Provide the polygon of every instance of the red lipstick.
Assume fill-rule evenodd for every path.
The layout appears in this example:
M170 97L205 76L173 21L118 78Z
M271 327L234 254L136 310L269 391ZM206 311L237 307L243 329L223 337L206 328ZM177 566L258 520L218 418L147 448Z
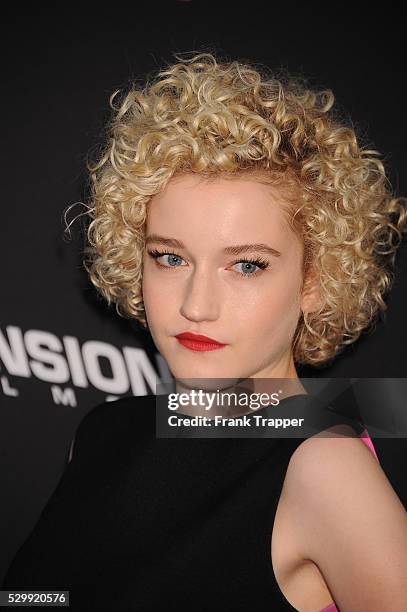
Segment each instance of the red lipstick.
M211 338L204 335L191 333L192 332L183 332L175 336L182 345L191 350L198 351L209 351L218 349L227 345L217 341Z

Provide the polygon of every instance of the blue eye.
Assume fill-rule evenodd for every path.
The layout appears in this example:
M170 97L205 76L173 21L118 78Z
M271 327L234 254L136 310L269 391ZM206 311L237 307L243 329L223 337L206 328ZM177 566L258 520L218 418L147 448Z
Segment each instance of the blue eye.
M237 264L243 264L243 274L239 275L247 278L251 278L257 276L261 270L266 270L269 266L269 261L260 258L249 259L244 258L235 263ZM259 269L252 271L254 266Z
M266 270L269 266L269 261L260 258L250 259L243 258L233 263L233 265L243 264L244 267L242 273L236 272L240 277L248 278L257 276L260 272L260 270ZM157 265L163 268L170 268L181 267L180 262L184 261L182 257L175 253L167 252L163 252L156 249L147 252L147 253L157 261ZM158 259L164 256L168 256L168 265L158 262Z
M245 260L242 260L237 263L237 265L243 265L242 271L244 276L254 276L258 274L258 270L255 269L256 267L262 269L266 269L264 268L268 266L264 266L259 262L257 262Z
M169 258L168 263L169 261L169 265L164 265L160 263L157 261L158 265L159 265L163 267L181 267L178 264L181 259L182 262L183 258L176 254L175 253L161 252L157 250L151 250L153 251L148 251L149 255L152 257L156 260L160 257L164 256L168 256Z
M168 263L170 267L177 267L177 265L180 261L182 258L175 254L166 254L163 256L168 256L168 258L167 263Z

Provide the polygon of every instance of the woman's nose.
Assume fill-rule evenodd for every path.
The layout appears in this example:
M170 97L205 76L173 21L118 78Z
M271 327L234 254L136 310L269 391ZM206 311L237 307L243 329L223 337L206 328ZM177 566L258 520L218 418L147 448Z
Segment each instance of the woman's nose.
M216 279L212 277L205 271L196 272L189 278L185 287L180 312L185 318L198 321L205 320L216 320L219 315L219 309L218 290L216 287Z

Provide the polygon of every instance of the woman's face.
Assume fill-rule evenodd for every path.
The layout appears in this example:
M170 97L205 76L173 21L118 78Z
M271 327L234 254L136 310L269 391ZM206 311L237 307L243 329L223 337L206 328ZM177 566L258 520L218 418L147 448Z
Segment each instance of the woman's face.
M198 175L189 174L176 177L170 181L164 191L153 197L149 204L147 221L142 290L148 325L157 348L166 361L174 378L243 378L296 377L291 345L301 310L309 307L309 299L301 295L303 247L287 223L279 196L270 187L246 178L230 180L221 178L208 182ZM192 350L180 343L176 336L182 332L190 332L207 336L227 345L217 350ZM255 244L269 246L270 252L253 247L233 253L227 248ZM179 241L177 246L160 243L158 237ZM150 253L155 250L166 254L154 259Z

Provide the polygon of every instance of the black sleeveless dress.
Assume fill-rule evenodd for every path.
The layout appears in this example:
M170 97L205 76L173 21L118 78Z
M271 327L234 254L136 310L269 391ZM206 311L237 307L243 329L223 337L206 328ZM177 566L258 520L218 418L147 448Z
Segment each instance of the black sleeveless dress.
M77 430L72 458L34 528L12 561L1 587L5 590L70 590L70 609L75 611L138 612L177 610L182 606L195 611L239 611L266 612L295 610L284 597L276 581L271 562L271 535L278 502L290 458L304 438L156 438L155 395L122 398L96 406L82 420ZM298 395L281 400L279 410L302 408L307 395ZM268 405L256 414L266 414ZM320 430L328 425L320 421ZM338 422L337 414L330 421Z

